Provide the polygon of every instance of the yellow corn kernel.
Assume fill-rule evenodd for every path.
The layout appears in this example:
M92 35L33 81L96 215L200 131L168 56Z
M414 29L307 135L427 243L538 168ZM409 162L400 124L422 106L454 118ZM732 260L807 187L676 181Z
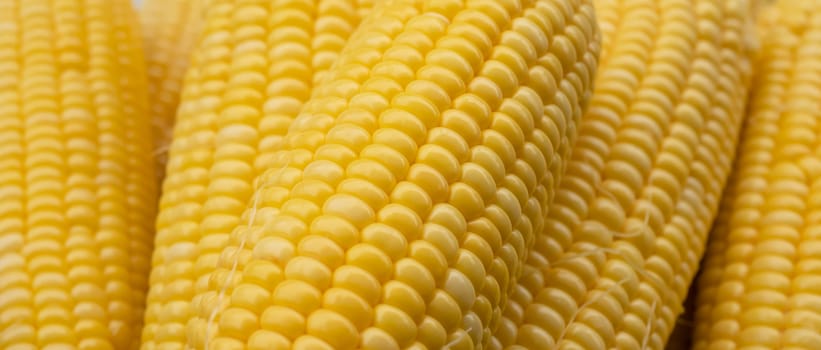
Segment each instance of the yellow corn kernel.
M186 74L161 198L147 307L142 349L182 349L187 344L185 326L192 313L191 301L197 292L208 287L209 279L231 230L237 225L253 190L252 183L258 171L270 163L271 153L281 148L283 135L312 92L312 86L322 79L364 14L371 6L371 1L337 0L261 0L243 1L211 0L202 3L204 12L200 38L192 54L191 65ZM267 282L276 277L259 268L259 280Z
M148 76L149 88L150 113L153 130L154 154L157 160L158 179L162 179L167 161L167 152L171 138L174 121L181 93L184 74L189 64L189 59L201 29L204 9L201 7L204 0L146 0L141 5L139 16L141 24Z
M604 0L594 1L604 42L591 104L579 127L579 136L541 234L536 237L516 293L511 297L495 337L505 347L552 349L663 349L693 278L733 159L751 77L754 30L749 21L752 8L747 0L716 0L626 1Z
M147 117L147 85L138 29L130 0L89 1L63 0L0 1L0 202L0 349L129 349L136 346L143 313L156 198L149 123Z
M197 316L187 325L192 347L211 349L452 349L501 348L493 336L506 303L517 290L517 281L536 232L543 231L543 218L576 135L576 126L589 100L600 40L591 1L519 0L391 0L376 8L357 30L284 137L281 150L271 156L265 173L257 179L252 198L238 226L225 228L232 235L219 251L218 268L207 276L208 290L193 298Z
M746 125L739 148L739 156L714 229L710 238L697 291L693 349L816 349L821 347L821 281L818 274L821 258L819 215L816 206L821 198L821 154L818 146L821 127L821 66L818 58L821 53L821 1L779 1L763 12L761 24L761 52L756 62L757 71Z

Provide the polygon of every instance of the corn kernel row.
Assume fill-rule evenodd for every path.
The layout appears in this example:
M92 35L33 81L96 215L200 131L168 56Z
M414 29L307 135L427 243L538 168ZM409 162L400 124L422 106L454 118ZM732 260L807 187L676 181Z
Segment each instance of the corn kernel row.
M499 335L505 345L519 344L520 348L591 349L663 349L697 267L734 155L752 69L751 7L748 1L696 0L692 1L604 0L595 2L605 39L590 110L582 119L579 136L554 204L550 206L543 233L538 235L523 275L506 311Z
M821 8L821 1L779 1L765 11L761 23L761 52L756 62L757 72L746 125L739 148L739 157L714 230L711 235L697 291L693 349L818 349L821 345L821 255L819 213L816 206L820 198L821 154L819 148L821 105Z
M23 0L0 2L0 145L0 291L0 349L130 349L137 346L142 321L152 239L156 187L151 152L150 124L147 119L147 85L137 23L129 1Z

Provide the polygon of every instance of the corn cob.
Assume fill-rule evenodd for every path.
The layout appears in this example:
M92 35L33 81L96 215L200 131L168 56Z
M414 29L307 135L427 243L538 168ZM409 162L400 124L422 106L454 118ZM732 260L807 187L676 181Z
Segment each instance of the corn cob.
M189 305L196 292L207 287L208 277L232 228L237 225L252 192L252 181L269 160L271 153L281 147L282 138L291 122L310 95L312 86L321 80L364 13L371 7L370 1L320 0L231 1L213 0L205 7L200 39L192 55L191 67L186 74L177 118L157 224L157 233L142 349L181 349L187 344L185 326L191 315Z
M151 122L153 128L154 152L157 162L157 172L159 179L162 179L167 158L167 149L171 139L172 128L181 92L184 73L189 63L189 58L201 30L203 11L201 7L203 0L147 0L141 5L140 17L147 66Z
M138 29L130 0L75 1L11 0L0 2L0 148L0 298L0 349L129 349L139 333L148 274L156 189L151 155L150 124L147 118L147 85Z
M821 65L818 58L821 53L821 1L780 1L770 8L762 22L762 49L756 63L757 70L748 119L739 148L739 157L714 230L709 243L697 292L694 349L821 349L821 292L818 275L821 252L818 247L821 218L813 206L818 203L821 174L821 154L818 146L821 133Z
M544 215L576 135L576 126L589 98L598 55L599 37L591 1L537 0L389 0L364 21L284 137L283 148L269 159L268 170L255 182L255 193L240 223L219 255L217 270L210 274L208 290L193 299L197 315L188 325L193 347L209 349L443 349L502 348L493 336L509 294L513 291L535 233L542 230Z
M541 234L537 236L520 281L508 304L496 336L504 347L538 349L663 349L694 274L731 165L751 77L751 7L748 1L726 0L603 0L594 2L603 35L603 49L589 111L581 121L579 137Z

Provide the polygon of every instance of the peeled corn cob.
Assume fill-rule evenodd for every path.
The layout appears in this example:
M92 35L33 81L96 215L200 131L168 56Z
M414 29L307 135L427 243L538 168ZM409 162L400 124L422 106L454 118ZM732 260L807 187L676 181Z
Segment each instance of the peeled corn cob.
M141 6L139 16L142 26L144 48L146 59L149 87L150 114L153 128L154 154L157 160L157 176L162 179L167 158L167 149L171 139L172 128L180 97L184 73L189 64L189 58L201 30L203 11L201 7L203 0L146 0Z
M208 276L208 290L194 298L196 315L187 328L194 348L212 349L443 349L502 348L495 336L508 296L514 289L535 232L542 232L543 218L576 135L576 126L589 98L598 55L599 37L591 2L556 0L395 0L386 2L364 21L286 134L280 151L273 154L237 229L219 251L218 268Z
M364 13L371 7L371 1L319 0L264 0L244 1L210 0L205 8L201 38L192 56L191 66L186 75L170 155L157 225L158 229L151 276L142 349L182 349L187 343L185 325L191 316L190 303L196 292L207 287L209 275L231 230L240 223L240 217L252 193L252 182L258 170L265 168L271 153L279 149L289 125L311 93L312 86L321 80Z
M780 1L767 10L762 25L762 49L756 65L759 69L755 81L748 119L739 149L740 154L715 228L711 236L697 290L694 349L821 349L821 240L821 216L814 205L820 202L821 156L818 145L821 134L821 46L821 1L809 1Z
M148 274L156 189L151 154L150 124L147 118L147 92L139 34L130 0L109 0L85 1L9 0L0 2L0 177L0 349L128 349L135 345L141 322Z
M533 349L663 349L694 274L732 162L751 77L751 3L742 0L594 1L603 35L603 47L591 105L580 126L580 134L554 202L550 207L542 235L538 235L519 284L506 308L496 335L502 345Z

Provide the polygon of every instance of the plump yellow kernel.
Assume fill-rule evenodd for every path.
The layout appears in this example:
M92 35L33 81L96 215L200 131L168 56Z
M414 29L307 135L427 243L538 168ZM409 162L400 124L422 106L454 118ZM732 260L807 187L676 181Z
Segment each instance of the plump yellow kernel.
M395 261L405 256L407 247L407 240L401 232L394 228L384 224L376 223L368 226L362 230L362 241L371 245L379 249Z
M380 208L384 206L388 203L388 196L377 187L369 182L358 179L349 179L351 180L346 180L339 184L337 188L339 192L356 196L372 208Z
M390 259L387 255L376 247L365 243L353 247L348 251L346 261L349 265L358 267L370 273L376 278L381 281L383 281L390 277L392 266Z
M318 260L306 257L296 257L289 261L284 272L287 279L303 281L308 283L319 290L324 290L330 286L332 271Z
M276 350L285 349L289 349L291 345L291 341L283 336L277 333L265 330L256 330L249 338L247 346L248 349L258 350L269 349Z
M249 262L243 269L243 277L245 281L255 283L261 286L278 284L283 279L283 273L281 269L270 261L258 260Z
M427 314L435 319L446 329L453 329L453 327L457 326L461 320L461 313L457 301L446 292L442 290L436 290L433 295L428 304L428 309Z
M308 317L306 328L307 333L323 340L336 349L348 349L355 348L359 341L359 335L355 326L341 314L328 310L317 310Z
M362 333L361 342L361 347L364 349L374 350L381 349L401 349L400 347L392 335L379 328L372 327L367 329Z
M306 321L305 317L292 309L282 306L269 306L263 313L260 319L260 324L263 329L272 331L282 335L291 340L296 339L303 331Z
M444 198L446 198L447 192L448 180L435 169L427 165L417 163L412 165L407 176L407 180L422 188L425 192L431 196L431 200L435 202L440 201Z
M334 288L327 290L323 297L323 306L329 310L334 311L341 315L344 315L356 328L361 330L372 322L373 314L372 307L362 298L353 292L349 290L341 288Z
M312 221L310 225L310 231L314 234L326 237L338 245L344 250L350 248L358 242L357 228L349 221L339 217L323 215Z
M447 263L446 259L440 251L433 245L425 241L421 241L412 242L409 252L409 256L418 262L422 263L431 273L436 280L445 273L447 267Z
M273 301L278 305L290 307L304 315L306 315L315 310L320 306L320 299L321 295L319 290L315 287L305 282L296 280L287 280L279 284L273 294Z
M365 270L358 267L350 266L344 266L334 271L333 282L333 286L346 289L352 291L358 295L371 305L375 304L379 300L381 287L380 282L372 275Z
M358 227L363 227L375 219L375 215L372 208L364 201L354 196L338 195L334 195L326 201L323 207L323 212L330 215L335 215L350 221L352 223Z
M362 179L372 183L379 187L383 191L387 192L395 185L396 179L391 170L378 161L369 159L359 159L352 162L347 166L346 173L349 177Z
M454 268L463 274L468 278L473 286L480 286L485 282L483 282L486 275L486 271L484 266L477 256L468 250L461 249L458 251L458 255Z
M410 317L399 309L388 305L380 305L375 308L374 325L390 334L397 342L400 346L409 344L417 335L417 326Z
M464 215L466 220L471 220L481 215L485 205L479 193L471 187L463 183L456 183L451 185L451 189L449 201L451 203Z
M433 292L436 285L433 277L429 270L424 267L425 266L413 259L406 258L397 262L394 266L394 278L398 281L402 282L415 289L423 298L427 298Z
M391 202L408 207L415 211L420 217L425 217L430 211L433 204L429 195L420 186L408 181L404 181L399 183L398 183L391 195Z
M286 264L294 255L295 247L290 241L277 237L271 237L261 240L254 248L253 253L255 258L270 261L279 264Z
M297 248L297 253L303 256L314 259L322 263L326 266L331 269L338 267L344 262L344 252L341 247L331 240L325 237L316 235L312 236L309 236L301 240Z
M445 330L439 322L428 316L419 324L419 341L429 348L437 348L443 346L445 343L447 338L447 334Z
M391 281L384 285L382 300L384 304L393 306L401 310L417 322L423 318L425 314L425 302L419 293L409 286L397 281Z
M232 292L231 298L233 303L236 305L247 309L260 315L264 309L267 302L270 297L270 292L261 286L253 284L244 284L236 287Z
M310 349L314 349L331 350L335 348L319 338L312 336L307 335L303 335L295 340L292 346L294 350L295 349L305 350Z
M219 325L220 333L229 336L239 339L244 339L258 327L259 322L255 314L248 310L239 308L232 308L224 311L220 317Z
M409 240L414 240L421 234L422 226L422 219L414 212L409 208L392 203L382 209L378 214L378 218L379 222L390 226L398 230Z
M418 147L415 141L399 129L385 128L380 128L374 132L373 137L374 142L377 143L387 145L402 154L409 161L415 158Z

